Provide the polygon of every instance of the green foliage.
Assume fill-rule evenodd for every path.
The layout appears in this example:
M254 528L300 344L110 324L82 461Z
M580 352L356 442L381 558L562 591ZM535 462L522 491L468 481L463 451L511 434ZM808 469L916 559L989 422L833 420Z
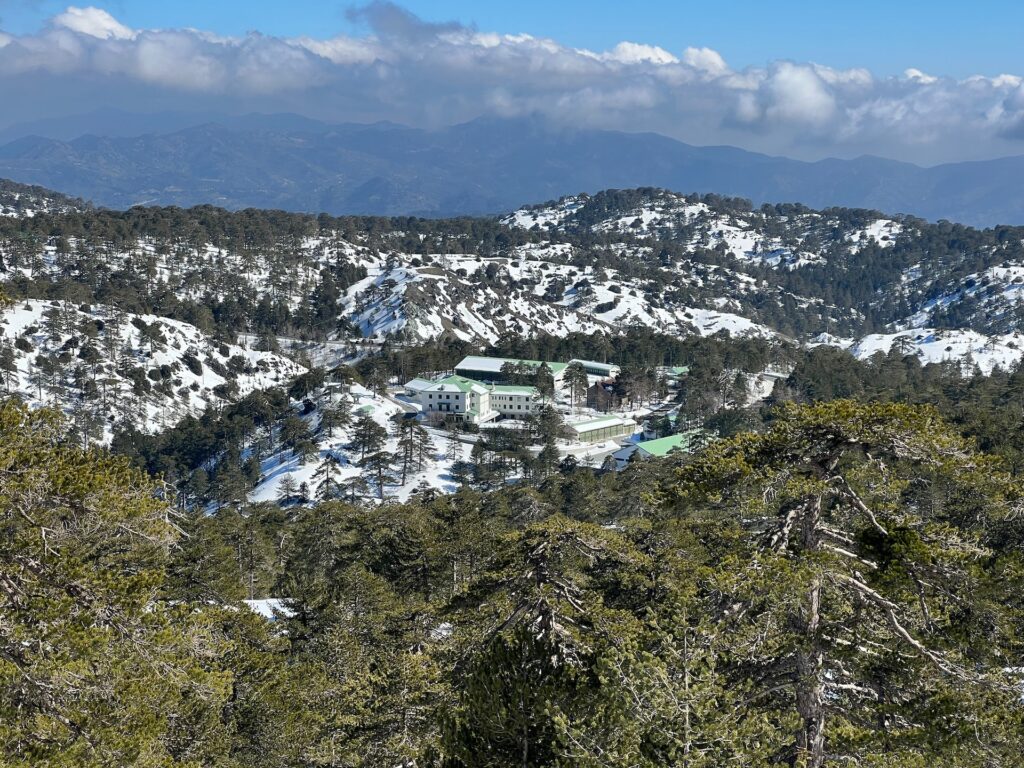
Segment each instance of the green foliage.
M1006 669L1018 651L1014 616L1001 600L991 599L997 586L984 563L992 557L990 530L1021 504L1021 489L993 458L979 454L929 409L896 404L862 404L842 400L801 408L791 405L781 411L767 432L716 443L679 472L665 499L672 510L684 516L726 515L746 531L744 546L733 551L719 573L716 586L730 606L721 623L732 639L729 675L755 683L756 707L770 717L797 718L793 741L776 747L779 758L819 767L829 758L868 762L935 750L937 744L958 743L973 732L995 761L1008 761L1005 713L1019 719L1016 677ZM942 700L953 687L987 702L994 719L967 707L951 712Z
M0 745L5 764L252 767L495 766L686 768L844 765L985 767L1017 765L1024 726L1018 676L1024 613L1018 485L1001 460L980 452L927 407L835 401L808 406L790 404L767 416L764 430L714 442L690 460L641 461L618 473L571 467L532 469L535 484L499 484L500 464L519 460L514 437L497 430L477 446L494 490L423 496L409 503L222 506L175 517L148 479L124 460L66 445L54 416L9 406L0 411L0 617ZM401 426L398 460L369 450L368 474L416 468L422 437L413 422ZM287 612L269 622L237 601L281 597Z
M220 642L203 615L158 600L170 547L178 536L165 503L158 498L150 480L122 460L62 444L60 423L48 412L29 413L10 403L0 408L0 614L0 744L7 765L162 765L200 763L215 744L189 738L188 730L217 727L217 709L226 696L231 675L205 663L222 652Z

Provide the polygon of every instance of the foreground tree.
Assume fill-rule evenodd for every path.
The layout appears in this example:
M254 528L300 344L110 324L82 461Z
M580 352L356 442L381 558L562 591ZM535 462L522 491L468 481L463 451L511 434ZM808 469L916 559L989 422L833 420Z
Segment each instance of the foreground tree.
M220 654L219 644L200 613L160 602L159 591L168 552L177 535L168 504L160 499L151 481L124 460L66 445L57 415L44 411L31 413L11 403L0 406L0 751L7 766L69 765L171 765L212 761L219 747L203 737L218 728L218 707L227 697L229 677L207 662Z
M509 537L488 574L478 580L461 601L468 613L459 625L478 625L467 660L456 667L457 706L452 708L437 763L447 768L467 766L671 766L665 747L678 742L683 719L657 716L665 694L683 693L666 680L665 669L651 653L663 636L636 608L652 594L652 561L621 535L594 525L572 522L556 516Z
M774 744L775 759L808 768L829 764L924 765L937 758L944 765L1013 765L1020 757L1020 684L1007 672L1020 658L1007 609L1010 588L991 577L986 536L994 524L1019 511L1021 493L992 458L979 454L927 408L836 401L806 408L786 407L767 433L743 435L715 444L680 471L665 500L668 506L691 522L710 515L747 532L732 554L719 563L716 589L722 596L720 622L732 645L728 670L738 686L750 687L749 707L780 724L793 723L793 739Z

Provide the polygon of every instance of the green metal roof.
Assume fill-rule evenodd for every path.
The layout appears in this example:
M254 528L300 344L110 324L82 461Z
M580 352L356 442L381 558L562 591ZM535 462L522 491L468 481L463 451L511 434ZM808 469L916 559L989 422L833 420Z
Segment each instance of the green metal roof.
M533 368L538 368L542 365L546 364L553 374L563 370L567 367L568 363L541 361L537 360L510 358L505 358L482 356L467 356L456 368L462 367L467 370L478 370L490 372L498 372L502 364L508 363L524 365ZM476 368L478 361L492 361L498 364L493 371L488 367L484 367Z
M676 375L686 375L689 371L689 366L675 366L669 368L669 372Z
M676 449L687 451L694 432L684 432L675 434L662 438L641 442L636 445L650 456L662 457L667 455L672 451Z
M535 387L510 385L495 385L491 388L494 393L515 394L531 395L539 393Z
M456 388L459 392L468 393L473 391L473 387L477 387L484 388L484 385L471 379L465 377L453 375L444 378L434 383L434 386L450 386Z

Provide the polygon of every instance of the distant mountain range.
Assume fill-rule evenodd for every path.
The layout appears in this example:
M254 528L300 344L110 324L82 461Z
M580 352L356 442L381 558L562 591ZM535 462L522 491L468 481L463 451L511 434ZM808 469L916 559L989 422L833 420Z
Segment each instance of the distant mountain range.
M808 162L764 155L730 147L696 147L656 134L556 128L538 119L484 119L431 131L391 124L328 124L291 114L230 117L181 113L138 115L101 111L87 116L24 125L0 132L0 176L58 189L108 207L123 208L138 204L189 205L208 203L234 209L252 207L341 214L445 216L489 214L511 210L524 203L610 188L653 186L744 197L756 202L799 202L813 207L848 206L911 214L932 220L947 219L977 226L1024 223L1024 156L926 167L876 157Z

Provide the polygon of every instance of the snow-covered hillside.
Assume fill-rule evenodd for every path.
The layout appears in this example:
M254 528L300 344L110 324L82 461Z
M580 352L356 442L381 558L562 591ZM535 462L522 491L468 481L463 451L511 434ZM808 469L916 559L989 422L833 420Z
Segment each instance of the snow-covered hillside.
M572 332L619 331L633 324L677 335L728 333L736 335L772 336L773 331L750 316L751 304L760 293L772 290L748 275L712 264L694 263L659 265L650 248L616 242L590 254L565 242L529 243L512 247L499 256L433 251L425 253L390 250L333 232L310 237L276 251L238 251L216 245L167 247L159 238L142 237L128 248L114 248L74 239L47 241L35 252L0 248L0 278L34 280L74 271L111 277L120 272L136 273L154 293L173 292L181 301L230 301L242 295L254 302L284 303L291 313L303 313L311 300L325 292L325 274L339 274L351 283L339 292L335 311L339 320L353 329L334 333L381 339L388 337L420 342L447 335L469 341L493 342L506 333L564 335ZM600 260L621 263L636 274L628 274L614 266L598 266ZM796 299L804 307L814 302Z
M858 227L840 220L838 216L796 207L789 213L768 218L760 211L733 209L727 211L713 207L696 195L684 195L664 190L648 190L624 210L618 206L606 211L599 196L572 196L547 205L523 208L503 218L503 222L512 227L557 231L587 230L608 236L621 235L632 237L656 236L690 247L721 251L741 261L777 268L794 269L813 264L820 264L842 252L855 253L869 242L889 248L904 231L904 223L878 214Z
M471 444L456 441L453 446L444 432L432 429L428 434L430 443L411 460L403 483L397 422L393 418L405 410L399 402L372 392L355 383L341 397L346 400L350 413L349 423L329 431L322 429L322 408L302 415L314 437L315 450L304 458L286 447L261 460L259 482L249 495L250 502L281 501L289 484L297 497L304 492L310 498L327 496L321 488L325 479L333 485L333 494L340 498L353 491L360 497L380 500L380 488L375 486L372 474L359 465L360 454L352 445L358 418L368 416L388 433L381 450L400 458L393 465L394 476L384 486L384 499L406 500L412 495L430 489L442 493L454 492L459 486L449 473L453 462L468 458ZM311 398L322 405L324 395L320 394Z
M980 330L1001 331L1020 328L1024 319L1024 263L1006 262L979 272L973 272L959 279L955 283L942 285L938 295L927 300L920 309L898 324L902 328L920 327L939 320L977 324ZM905 280L911 284L926 283L927 279L919 270L910 269Z
M602 332L620 333L634 326L677 336L726 334L805 342L825 330L853 340L882 327L890 333L926 328L958 328L993 337L1024 329L1024 231L984 231L869 211L781 205L754 209L742 200L638 188L575 196L518 210L498 220L455 221L340 219L254 211L235 214L213 210L136 209L128 212L87 211L88 227L72 216L59 234L48 221L0 222L0 280L17 286L12 295L41 295L51 283L76 283L85 295L124 297L141 311L176 303L219 326L222 332L263 340L266 336L346 344L358 338L418 343L447 337L484 345L506 336ZM948 345L945 356L963 356L967 348L1004 343L998 339Z
M304 370L297 363L279 355L217 342L187 323L151 315L132 315L107 306L78 307L67 303L33 300L16 302L0 313L0 375L3 391L14 394L34 405L56 405L67 412L79 433L95 441L109 440L114 424L129 424L144 432L154 432L176 423L186 415L194 415L254 390L285 384Z
M722 331L735 335L773 336L772 331L732 311L739 304L726 298L710 307L697 307L673 297L680 285L655 286L620 275L616 270L572 265L550 249L521 248L513 256L482 258L473 256L440 254L413 257L392 254L388 262L369 267L369 275L348 289L342 301L347 317L364 336L381 338L394 333L408 340L425 341L446 334L466 340L494 342L505 333L566 335L571 332L620 331L634 324L676 335L708 335ZM733 276L737 292L749 291L754 281ZM725 275L714 277L725 285ZM697 287L702 281L690 278Z
M64 213L81 210L84 206L81 202L39 187L20 184L0 179L0 217L28 218L45 213Z
M978 371L987 375L997 368L1010 370L1024 358L1024 334L1016 332L1007 334L989 336L970 330L950 329L913 328L894 333L884 334L873 334L854 340L823 336L816 339L815 344L825 344L847 349L858 359L865 360L877 354L889 354L894 351L903 356L913 355L919 358L922 364L937 363L956 363L966 376Z

